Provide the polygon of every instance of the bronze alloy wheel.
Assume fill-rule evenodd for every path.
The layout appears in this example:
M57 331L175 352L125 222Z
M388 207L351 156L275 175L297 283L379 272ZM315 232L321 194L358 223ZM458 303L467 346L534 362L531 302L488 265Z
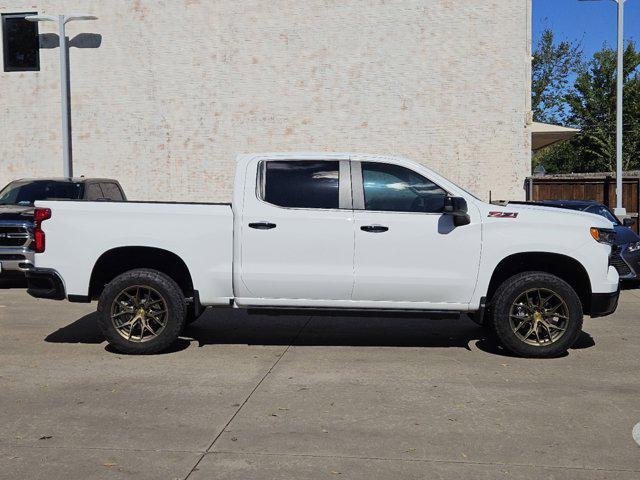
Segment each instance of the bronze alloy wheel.
M544 288L536 288L527 290L516 298L510 307L509 320L512 331L522 342L534 346L546 346L557 342L565 333L569 324L569 310L567 305L558 293Z
M143 285L134 285L124 289L118 293L112 303L110 313L111 321L118 334L128 341L140 343L148 341L158 336L167 327L168 315L167 303L161 294L153 288Z

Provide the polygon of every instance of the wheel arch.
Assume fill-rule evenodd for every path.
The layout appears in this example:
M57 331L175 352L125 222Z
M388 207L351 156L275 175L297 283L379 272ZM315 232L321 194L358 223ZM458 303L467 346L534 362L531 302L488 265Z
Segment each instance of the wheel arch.
M139 268L145 268L157 270L169 276L178 284L186 297L192 297L194 293L193 281L189 269L183 260L173 252L161 248L142 246L115 247L103 253L94 264L89 283L89 298L97 299L106 285L117 276L127 271Z
M586 269L578 260L563 254L544 252L522 252L507 256L498 263L492 273L487 292L486 300L489 304L498 287L506 280L516 274L528 271L538 271L547 273L557 276L569 284L576 292L581 302L584 314L590 314L591 308L591 283Z

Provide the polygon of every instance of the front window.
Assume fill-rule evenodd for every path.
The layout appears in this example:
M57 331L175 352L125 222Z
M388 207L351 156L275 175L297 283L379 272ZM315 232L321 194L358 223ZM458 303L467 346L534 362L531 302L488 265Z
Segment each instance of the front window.
M339 161L266 161L261 165L259 186L260 190L259 195L264 201L279 206L293 208L308 208L339 209Z
M81 183L44 180L39 180L35 181L17 181L9 183L5 188L0 191L0 204L5 205L16 205L33 206L35 201L53 199L70 199L74 200L81 199L83 195L83 187Z
M362 170L365 206L365 210L426 213L441 213L444 209L444 200L448 193L434 183L411 170L397 165L373 162L362 162L361 166Z

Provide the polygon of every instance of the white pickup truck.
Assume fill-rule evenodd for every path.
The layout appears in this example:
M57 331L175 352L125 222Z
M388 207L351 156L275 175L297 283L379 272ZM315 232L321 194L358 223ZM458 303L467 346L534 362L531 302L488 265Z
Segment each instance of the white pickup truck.
M380 315L390 311L468 314L475 322L491 326L506 349L529 358L559 355L572 345L581 330L583 314L593 317L611 314L618 304L618 272L608 264L613 233L610 221L592 214L529 205L497 206L482 201L424 166L402 158L355 154L304 154L253 154L238 157L233 204L43 201L35 205L35 267L28 273L29 293L36 297L85 302L98 299L98 323L109 343L123 352L143 354L162 351L175 341L185 326L209 306L310 312L349 311Z

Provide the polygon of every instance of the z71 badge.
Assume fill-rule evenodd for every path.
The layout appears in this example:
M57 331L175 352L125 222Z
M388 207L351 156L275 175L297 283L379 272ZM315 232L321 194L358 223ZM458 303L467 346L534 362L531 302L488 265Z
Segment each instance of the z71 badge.
M515 218L518 216L518 212L502 212L492 211L494 212L489 212L488 217L497 218Z

